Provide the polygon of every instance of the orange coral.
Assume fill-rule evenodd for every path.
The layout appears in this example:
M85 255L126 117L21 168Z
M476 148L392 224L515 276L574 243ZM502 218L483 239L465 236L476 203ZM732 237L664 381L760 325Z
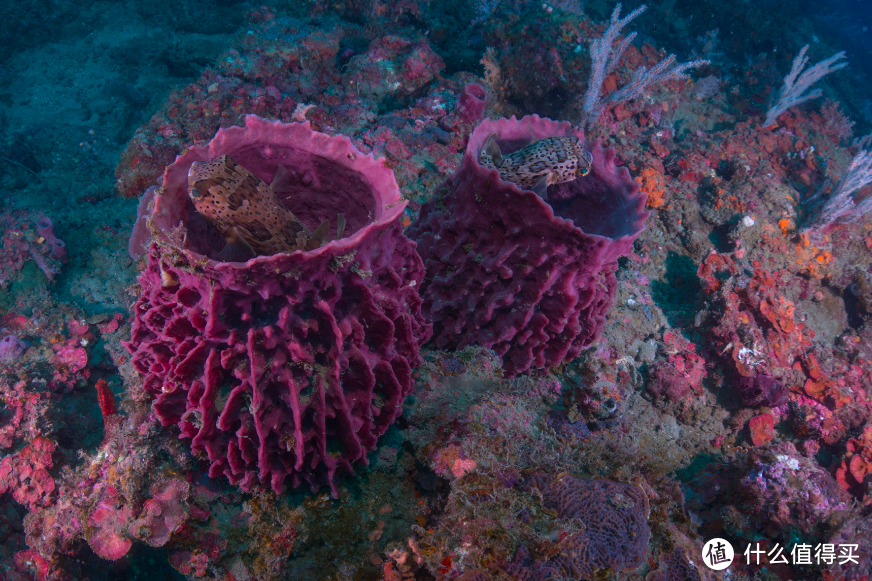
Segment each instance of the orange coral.
M860 437L848 440L846 447L846 455L836 473L837 480L842 487L862 499L866 505L872 505L872 494L869 494L869 486L872 482L872 424L867 424Z
M730 256L726 254L722 254L712 251L699 266L697 275L700 280L703 287L709 293L714 292L720 289L722 280L736 274L737 270L734 262Z
M752 441L755 446L760 446L770 442L774 435L774 426L775 422L772 414L764 413L752 418L749 422L749 428Z
M795 308L794 304L780 295L776 295L771 302L764 299L760 301L760 311L773 325L777 330L783 333L791 333L796 329L796 325L793 320Z
M662 175L655 169L651 167L646 167L636 179L641 184L641 188L647 195L647 206L650 208L661 208L666 202L667 198L667 194L664 189L665 183Z
M811 244L807 234L801 234L799 243L795 248L797 256L797 263L802 271L806 271L811 276L817 279L822 279L827 274L823 268L833 260L833 256L829 251L818 248Z

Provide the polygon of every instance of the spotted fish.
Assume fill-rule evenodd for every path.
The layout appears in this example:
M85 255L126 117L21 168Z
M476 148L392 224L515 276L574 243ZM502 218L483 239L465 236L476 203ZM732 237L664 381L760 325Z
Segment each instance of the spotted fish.
M277 199L273 187L279 181L283 180L286 173L283 167L279 168L272 185L268 184L237 163L227 154L209 161L193 162L188 174L188 194L198 212L217 228L228 244L215 258L226 261L244 261L255 256L315 249L328 241L329 220L325 220L312 232L290 211ZM343 214L338 214L337 227L337 239L342 237L345 223Z
M583 146L578 137L550 137L534 142L523 148L506 155L502 154L492 134L479 157L479 162L482 166L497 170L502 180L514 183L520 188L532 190L544 199L547 199L547 186L555 184L564 183L589 174L592 163L592 156Z

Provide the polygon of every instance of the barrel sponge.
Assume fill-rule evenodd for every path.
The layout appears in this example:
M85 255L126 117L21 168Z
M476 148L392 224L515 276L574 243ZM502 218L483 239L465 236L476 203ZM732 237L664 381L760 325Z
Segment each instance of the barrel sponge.
M424 315L433 322L435 344L441 348L462 348L474 343L494 350L503 357L505 371L509 377L532 368L552 367L574 358L600 334L608 311L615 299L617 258L629 253L649 214L645 207L646 197L625 167L616 167L614 148L603 148L600 142L585 143L583 131L566 122L557 122L536 116L484 121L472 133L458 174L444 182L422 208L418 219L407 232L416 240L427 270L422 290ZM584 143L594 159L588 176L548 187L547 201L535 193L500 179L498 171L478 164L479 155L492 135L505 155L546 137L575 135Z
M279 492L288 476L293 487L305 480L314 488L327 484L336 495L335 473L348 470L375 448L377 439L400 415L404 398L412 388L411 368L419 364L419 347L432 333L422 316L418 292L425 270L413 242L404 236L400 222L405 205L391 170L374 157L360 153L345 136L332 137L312 130L308 124L283 124L248 115L245 127L222 128L208 145L189 148L168 167L149 207L147 264L139 279L142 292L136 304L131 340L125 344L143 377L142 390L154 396L153 410L163 425L176 424L196 456L209 460L211 478L223 475L247 491L258 483ZM335 235L337 213L343 212L347 221L345 236L314 250L255 257L245 262L219 262L212 257L224 246L221 237L195 210L186 193L187 172L193 162L212 159L225 153L269 184L280 166L285 166L291 184L278 195L281 201L312 230L324 219L329 219Z

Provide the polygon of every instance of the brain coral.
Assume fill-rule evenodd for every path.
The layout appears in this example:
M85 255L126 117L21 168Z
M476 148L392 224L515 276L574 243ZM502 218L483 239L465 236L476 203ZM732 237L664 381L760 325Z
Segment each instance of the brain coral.
M304 479L314 487L328 483L336 495L334 476L338 469L352 471L351 463L362 459L401 412L403 400L412 387L411 367L418 364L419 345L430 337L430 329L421 316L418 290L424 271L414 243L403 235L399 220L405 206L392 172L379 160L356 150L348 139L313 132L307 124L283 124L248 115L245 127L222 128L208 145L189 148L166 171L152 203L148 225L154 240L148 248L147 265L138 280L143 291L136 305L132 336L126 344L136 368L144 375L143 390L155 396L154 411L164 425L177 424L195 455L209 459L211 477L223 475L246 490L258 482L280 492L287 476L295 487ZM214 159L224 153L268 183L282 164L288 172L291 186L278 195L281 201L312 230L322 219L330 219L335 232L337 212L343 212L347 221L345 237L314 250L255 257L244 264L211 259L224 245L218 233L196 212L186 193L188 170L194 161Z
M548 483L548 477L540 476L531 478L531 486L542 489L544 506L557 512L559 518L570 521L581 529L560 542L560 553L546 562L536 562L525 547L519 548L512 562L498 567L512 578L534 581L556 578L586 579L599 578L604 573L630 572L636 570L644 561L651 532L648 524L649 502L646 493L637 486L609 481L582 479L564 475Z
M548 187L548 202L529 190L501 180L498 171L481 166L477 159L492 134L504 155L548 136L576 136L585 144L583 132L567 123L530 116L520 119L484 120L471 135L459 172L442 185L422 209L419 219L409 230L428 269L422 291L425 315L434 323L434 342L441 348L462 348L473 343L492 349L503 357L506 374L511 376L533 367L555 366L574 357L599 334L615 295L617 259L630 251L646 220L645 196L626 168L616 168L614 148L603 149L599 141L585 146L594 157L590 175Z

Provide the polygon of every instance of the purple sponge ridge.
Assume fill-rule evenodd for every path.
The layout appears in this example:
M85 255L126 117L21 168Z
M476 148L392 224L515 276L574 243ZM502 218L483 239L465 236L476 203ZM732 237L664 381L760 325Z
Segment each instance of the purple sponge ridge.
M210 477L224 476L247 491L258 482L280 492L287 476L295 487L306 479L313 488L326 484L337 494L334 476L340 470L352 472L352 462L365 460L380 435L397 419L412 385L411 368L419 363L419 345L429 338L431 330L422 317L418 292L425 270L413 242L404 236L399 222L405 206L391 170L374 157L358 152L347 138L316 133L306 124L283 124L248 115L245 127L223 128L209 144L185 151L165 172L162 186L156 190L148 224L153 240L147 247L147 265L139 280L143 292L136 305L131 341L125 343L135 366L144 376L143 390L155 396L154 413L164 425L177 424L182 438L190 438L193 453L210 461ZM282 164L288 170L290 185L279 196L283 203L312 229L327 218L335 234L337 211L347 218L345 237L314 250L255 257L244 264L219 262L210 258L224 246L221 237L195 210L186 193L188 169L194 161L211 159L226 154L268 183Z
M503 357L505 371L509 376L534 368L553 366L574 358L599 335L615 296L617 259L629 253L649 213L645 208L646 197L625 167L615 167L615 149L604 149L599 141L585 145L594 158L589 176L548 187L548 202L531 191L501 180L498 171L481 166L477 159L492 134L504 155L548 136L576 136L585 144L584 131L566 123L529 115L521 119L484 120L471 135L461 167L453 179L446 181L423 207L419 218L408 232L416 240L427 271L422 291L425 315L434 323L434 341L439 348L462 348L473 343L493 349Z

